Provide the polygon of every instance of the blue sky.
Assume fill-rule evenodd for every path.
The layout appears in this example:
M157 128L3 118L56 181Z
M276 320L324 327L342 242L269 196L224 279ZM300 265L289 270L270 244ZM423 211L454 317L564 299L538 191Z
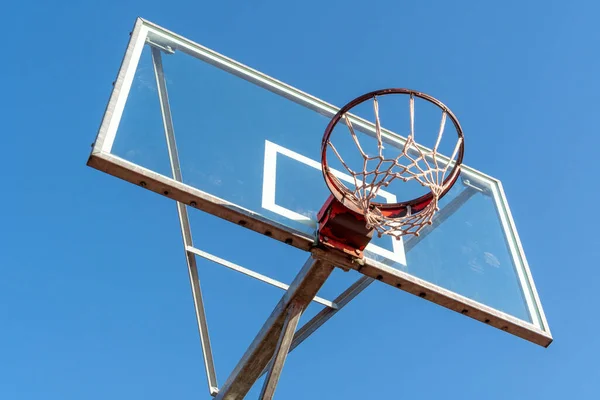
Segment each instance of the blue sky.
M441 98L459 115L468 139L466 163L503 181L555 341L547 350L384 285L373 285L288 358L276 396L283 399L405 397L479 399L596 398L599 375L595 288L598 277L595 202L598 197L594 157L599 99L597 5L592 2L516 2L469 5L441 2L315 3L252 2L219 3L101 2L57 5L35 2L5 5L0 31L6 41L0 71L4 77L2 101L4 155L0 161L5 191L1 204L3 261L0 265L0 399L208 398L174 203L84 166L136 16L144 17L338 106L360 93L387 86L413 87ZM216 267L203 281L220 383L225 379L282 293ZM203 226L194 235L252 268L303 259L304 254L198 213L193 223ZM278 269L278 279L290 281L302 262Z

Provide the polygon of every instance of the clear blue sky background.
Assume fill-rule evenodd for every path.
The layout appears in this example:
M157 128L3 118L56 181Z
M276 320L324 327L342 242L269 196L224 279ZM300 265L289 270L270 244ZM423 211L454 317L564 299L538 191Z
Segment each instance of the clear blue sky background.
M597 309L598 245L596 206L598 193L596 159L599 102L598 5L593 2L418 2L380 1L375 5L365 2L145 2L94 1L57 4L24 1L3 5L1 32L4 42L0 71L3 81L1 107L3 155L0 159L4 195L0 201L1 238L0 287L0 399L121 399L208 398L197 332L174 203L84 166L136 16L144 17L339 106L357 94L385 86L413 87L439 96L460 116L468 138L468 164L503 180L555 341L545 349L391 288L375 284L289 357L276 396L282 399L448 398L467 399L539 399L598 398L600 373ZM222 384L282 293L220 269L203 281L219 377ZM257 267L295 260L285 274L289 280L301 265L302 253L241 230L233 230L211 217L195 215L205 229L195 234ZM214 240L233 232L229 242ZM247 243L259 246L253 254Z

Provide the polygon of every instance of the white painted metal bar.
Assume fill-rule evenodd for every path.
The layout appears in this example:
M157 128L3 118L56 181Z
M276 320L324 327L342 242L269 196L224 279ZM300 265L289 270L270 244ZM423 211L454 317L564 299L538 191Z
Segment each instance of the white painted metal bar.
M110 153L116 136L117 130L128 96L142 52L148 32L148 26L140 19L138 19L131 33L127 49L123 59L116 79L113 85L113 89L96 139L93 146L93 153Z
M508 201L501 182L498 182L498 191L504 205L503 209L505 212L508 219L507 222L510 227L510 231L513 232L514 240L517 246L517 251L516 253L519 258L524 269L525 274L523 283L528 284L533 296L533 302L535 305L541 325L540 327L551 336L551 332L545 314L541 305L541 301L534 282L529 265L525 256L523 248L512 214L508 205Z
M520 242L516 236L516 229L511 229L510 224L514 223L511 219L510 215L507 211L506 204L506 200L499 186L493 185L492 188L493 195L492 197L495 203L499 218L504 230L510 232L514 233L513 237L506 237L506 243L510 252L514 269L520 284L522 290L522 294L532 323L542 329L544 328L541 316L534 298L534 291L533 282L526 269L526 264L521 256L523 251L520 247Z
M303 307L298 301L294 301L289 305L280 336L274 352L273 360L267 374L259 399L264 400L272 400L275 390L291 345L295 330L303 311Z
M209 389L211 396L215 396L218 391L218 384L209 335L207 320L205 312L195 256L186 250L185 253L198 327ZM181 172L174 131L162 61L161 50L152 46L152 57L157 85L167 145L173 176L179 182L183 181ZM183 241L185 249L193 245L190 223L185 203L176 202Z
M241 266L191 246L186 246L187 251L213 262L261 281L284 290L288 290L289 285L271 278L267 276ZM332 309L338 309L337 305L335 303L317 296L312 300Z

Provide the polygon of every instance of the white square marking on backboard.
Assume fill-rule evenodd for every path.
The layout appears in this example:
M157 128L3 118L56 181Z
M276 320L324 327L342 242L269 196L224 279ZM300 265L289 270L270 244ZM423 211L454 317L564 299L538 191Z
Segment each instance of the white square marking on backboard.
M262 201L262 207L291 220L316 228L316 222L306 216L276 204L275 202L277 167L277 153L321 171L321 163L272 142L265 140L265 148ZM391 238L393 251L382 248L371 243L365 249L370 252L406 266L406 257L404 249L403 239L397 240ZM353 180L351 176L335 169L331 169L332 173L338 178L353 185ZM380 189L378 194L385 199L387 203L396 203L396 195Z

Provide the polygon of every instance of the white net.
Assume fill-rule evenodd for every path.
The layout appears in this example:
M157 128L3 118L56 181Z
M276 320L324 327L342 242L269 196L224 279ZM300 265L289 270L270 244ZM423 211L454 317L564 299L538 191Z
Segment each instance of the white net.
M427 225L431 225L434 214L439 210L439 200L447 188L452 182L444 183L451 166L454 162L464 139L459 136L452 155L449 160L437 153L444 132L447 115L446 110L442 109L442 115L436 143L432 150L425 149L415 142L414 117L414 97L411 93L409 100L410 116L410 132L399 155L394 158L386 158L383 154L382 130L379 115L379 107L377 96L373 97L373 103L375 119L375 134L378 146L378 154L374 156L367 155L360 143L350 119L346 115L343 117L355 144L363 159L362 171L354 171L343 159L331 141L327 143L343 166L354 179L355 189L346 188L349 192L346 198L362 211L367 223L367 229L375 229L380 238L384 233L398 239L404 235L410 234L418 236L420 231ZM422 210L413 213L410 207L406 208L404 215L391 217L384 214L373 202L380 189L388 186L396 179L406 182L414 180L431 191L432 199Z

